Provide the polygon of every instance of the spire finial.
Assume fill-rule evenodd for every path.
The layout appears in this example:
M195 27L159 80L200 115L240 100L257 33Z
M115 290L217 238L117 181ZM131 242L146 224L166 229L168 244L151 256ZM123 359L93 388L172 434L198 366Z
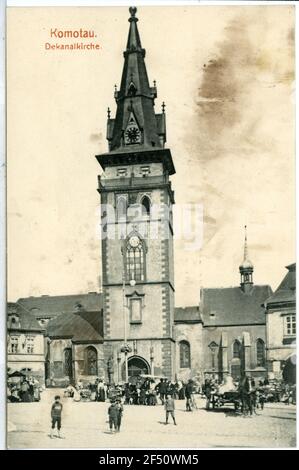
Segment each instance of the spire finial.
M135 16L137 12L137 8L132 6L129 9L130 14L131 16L129 20L129 21L133 21L134 19L136 22L137 18Z
M162 112L164 115L165 111L165 107L166 107L164 100L161 107L162 107Z
M107 109L107 115L108 119L110 119L111 113L111 111L109 107Z

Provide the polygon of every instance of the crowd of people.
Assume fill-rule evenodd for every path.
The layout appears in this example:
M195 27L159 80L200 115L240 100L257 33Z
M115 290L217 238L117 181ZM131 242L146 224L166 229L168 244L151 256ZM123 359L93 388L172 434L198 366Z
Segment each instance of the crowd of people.
M20 376L19 380L15 381L7 381L7 400L12 403L17 402L29 402L40 401L40 396L42 389L39 382L36 378L32 377Z
M104 402L108 400L121 398L126 405L139 405L156 406L160 401L163 405L168 395L176 400L186 400L186 407L188 411L191 411L192 396L195 391L198 392L200 388L191 379L187 382L177 381L171 381L165 378L158 380L149 377L143 378L139 375L133 383L109 384L98 378L94 382L84 383L80 380L74 386L70 384L64 392L64 396L73 398L76 401L95 401Z

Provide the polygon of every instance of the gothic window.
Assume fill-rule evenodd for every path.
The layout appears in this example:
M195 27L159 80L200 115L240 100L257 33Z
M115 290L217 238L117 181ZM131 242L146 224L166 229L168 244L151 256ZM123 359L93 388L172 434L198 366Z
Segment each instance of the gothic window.
M96 375L98 374L97 361L97 350L92 346L90 346L85 349L85 367L86 375Z
M191 363L190 344L186 341L181 341L180 344L180 368L189 368L191 367Z
M241 345L240 341L236 340L235 340L233 344L233 358L237 358L241 359Z
M263 340L261 339L257 339L256 344L256 358L257 366L264 367L265 365L265 344Z
M143 281L145 280L145 248L143 243L137 235L132 235L129 239L127 243L126 252L126 274L128 280Z
M292 336L296 335L296 316L294 315L287 315L285 318L285 328L284 328L286 337L287 336Z
M72 349L70 348L66 348L64 351L64 375L68 377L72 377Z
M127 210L128 202L126 193L121 195L117 195L117 218L120 219L125 219L127 214Z
M145 215L149 215L150 213L150 207L151 205L150 200L148 196L144 196L141 201L142 210L142 214Z

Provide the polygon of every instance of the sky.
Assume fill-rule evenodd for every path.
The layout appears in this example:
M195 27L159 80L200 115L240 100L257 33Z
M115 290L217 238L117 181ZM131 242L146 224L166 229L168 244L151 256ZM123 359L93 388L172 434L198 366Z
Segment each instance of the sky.
M289 5L261 6L199 6L138 7L137 17L142 44L146 51L146 64L150 81L156 80L158 89L157 112L165 100L167 117L167 145L171 150L177 173L171 178L177 204L200 204L203 208L203 246L191 252L182 240L175 240L175 282L177 306L198 304L200 287L239 285L239 268L243 256L244 225L247 225L250 258L254 265L254 283L269 284L275 289L286 272L285 266L295 261L295 208L294 7ZM7 236L8 300L13 301L21 297L44 295L60 295L99 291L101 280L100 242L98 238L99 207L100 199L97 190L97 175L102 172L94 156L107 151L106 132L107 106L115 113L114 83L119 87L129 24L127 7L63 8L9 8L7 20ZM50 37L50 28L95 30L101 49L92 51L69 51L45 50L45 42L59 42Z

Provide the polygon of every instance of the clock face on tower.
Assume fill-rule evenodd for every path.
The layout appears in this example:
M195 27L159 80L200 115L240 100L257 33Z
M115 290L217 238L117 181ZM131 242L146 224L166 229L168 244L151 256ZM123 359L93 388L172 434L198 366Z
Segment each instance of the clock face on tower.
M141 133L137 126L131 126L127 128L125 132L125 143L127 144L131 144L140 143L141 139Z
M129 242L132 248L136 248L139 245L140 241L138 237L139 236L133 235L129 240Z

